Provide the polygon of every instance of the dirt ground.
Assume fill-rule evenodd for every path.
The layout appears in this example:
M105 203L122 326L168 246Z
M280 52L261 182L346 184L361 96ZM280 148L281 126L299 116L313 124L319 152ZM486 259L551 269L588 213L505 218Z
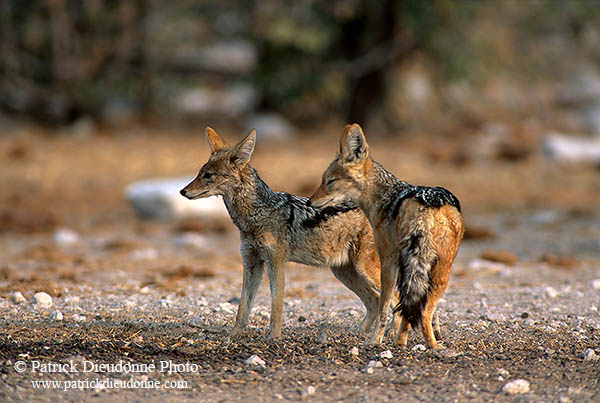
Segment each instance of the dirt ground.
M270 302L266 280L261 287L247 333L238 339L228 340L238 303L242 273L237 230L227 221L196 220L174 221L147 221L137 218L123 196L123 189L133 181L154 177L193 176L209 154L202 131L132 129L120 133L78 137L28 129L0 138L0 396L3 401L224 401L516 401L600 401L600 360L584 359L585 350L592 349L600 356L600 172L597 167L558 166L542 157L533 143L525 152L482 152L467 139L452 142L428 137L370 141L372 155L398 176L414 184L445 186L460 198L468 230L453 268L450 285L438 307L444 335L441 351L421 350L421 332L410 331L408 348L392 347L389 336L382 346L364 346L365 336L354 331L364 314L361 302L325 269L287 264L283 338L276 341L267 340ZM334 154L338 133L333 128L282 144L259 139L252 163L272 189L307 195L317 187L322 172ZM529 391L514 396L502 391L505 383L518 379L529 381ZM71 244L56 243L56 231L63 227L76 232L79 238ZM53 297L52 307L42 308L32 303L33 295L42 290ZM184 231L198 233L202 242L194 246L176 242ZM233 142L243 134L225 129L222 134ZM265 365L245 364L251 355L258 355ZM12 298L18 290L27 300L17 303ZM62 312L63 320L55 320L55 310Z

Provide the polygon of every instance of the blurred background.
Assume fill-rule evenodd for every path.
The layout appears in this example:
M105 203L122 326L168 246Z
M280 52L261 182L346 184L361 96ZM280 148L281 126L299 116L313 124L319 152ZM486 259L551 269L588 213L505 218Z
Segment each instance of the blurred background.
M446 135L503 132L532 135L545 130L567 131L581 134L600 133L600 9L596 1L511 0L491 1L413 0L277 1L215 0L162 2L154 0L27 1L3 0L0 12L0 104L4 133L14 119L83 131L132 123L163 124L213 123L262 124L282 136L298 128L311 128L326 122L357 122L375 129L374 135L404 135L426 132Z
M85 231L138 231L140 227L123 191L132 183L146 178L192 178L209 155L202 131L210 124L232 143L255 127L259 138L252 163L274 189L310 196L317 186L322 172L334 155L337 140L345 123L358 122L364 127L374 157L400 178L415 184L446 186L461 199L468 223L478 223L478 213L493 214L501 229L522 221L511 216L504 223L503 212L539 216L558 227L575 217L589 223L598 221L600 200L600 10L596 0L432 0L256 1L238 0L166 1L66 0L0 1L0 183L0 233L45 233L64 226ZM180 180L167 191L178 204ZM584 250L599 250L595 239ZM581 235L586 238L600 236L594 230Z

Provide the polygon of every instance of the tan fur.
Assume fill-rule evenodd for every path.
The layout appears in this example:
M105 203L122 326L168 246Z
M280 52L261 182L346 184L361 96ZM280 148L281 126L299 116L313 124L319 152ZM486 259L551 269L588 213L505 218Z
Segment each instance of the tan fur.
M414 199L409 198L402 201L395 217L391 209L398 194L409 185L397 179L370 158L367 144L359 125L348 125L344 129L340 142L337 156L324 173L322 183L310 200L314 205L321 207L346 202L356 202L367 216L374 231L375 244L381 263L381 293L378 309L378 322L370 341L373 345L382 342L386 325L387 311L391 303L397 283L403 280L407 268L400 265L404 253L408 253L414 238L418 235L419 247L410 258L422 263L435 262L429 269L430 286L427 292L425 305L421 312L421 325L426 344L432 348L439 348L436 339L440 337L439 322L436 317L436 305L447 287L452 264L464 233L464 226L462 216L456 207L450 204L444 204L439 207L429 207ZM394 343L406 346L409 327L411 327L404 316ZM435 319L436 325L434 331L432 323Z
M312 216L316 210L307 205L307 200L283 193L272 192L248 163L254 147L256 133L252 132L232 148L212 128L207 128L206 136L212 151L209 161L202 167L196 178L181 191L182 195L191 199L216 195L222 196L232 219L240 231L241 249L244 271L241 299L232 335L239 334L247 324L252 304L266 267L270 282L271 298L270 337L281 336L281 328L285 277L284 264L289 261L318 266L328 266L337 279L354 292L363 302L367 311L359 327L361 331L369 330L377 317L379 302L380 267L371 229L367 219L358 208L326 218L320 218L309 225ZM395 322L396 329L400 323Z

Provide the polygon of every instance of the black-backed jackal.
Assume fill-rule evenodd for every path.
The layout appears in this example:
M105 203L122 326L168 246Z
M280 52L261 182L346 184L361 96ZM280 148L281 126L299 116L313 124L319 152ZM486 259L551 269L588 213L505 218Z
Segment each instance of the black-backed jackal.
M316 266L329 266L335 277L356 294L365 305L366 314L359 327L361 331L369 330L376 318L379 298L380 266L370 226L364 214L354 205L339 205L321 209L310 206L307 198L271 190L260 178L255 170L248 164L255 146L256 134L254 130L236 145L232 147L211 128L206 128L206 136L212 152L209 160L200 170L196 178L181 191L182 196L192 199L221 195L231 218L240 231L241 249L244 271L241 298L232 335L239 334L247 324L249 314L266 266L270 282L271 298L270 337L281 336L282 313L284 290L284 264L289 261Z
M443 188L414 186L398 179L369 157L368 143L359 125L346 126L341 137L337 156L323 174L322 183L310 199L312 205L318 208L327 208L327 206L357 203L369 220L374 232L375 244L381 263L381 295L379 303L377 324L370 342L376 344L381 342L384 334L388 307L392 301L393 289L397 287L399 300L394 312L402 315L402 322L394 343L406 346L409 326L421 326L426 343L430 348L439 348L432 326L432 321L438 301L447 287L451 267L464 233L464 226L459 202L453 194ZM439 334L438 320L436 326Z

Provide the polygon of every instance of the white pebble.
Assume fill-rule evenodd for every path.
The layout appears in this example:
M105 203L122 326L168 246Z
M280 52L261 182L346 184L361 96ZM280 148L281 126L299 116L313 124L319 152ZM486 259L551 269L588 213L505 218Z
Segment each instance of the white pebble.
M79 303L80 299L80 297L78 296L69 296L64 299L64 301L67 303L73 303L71 304Z
M49 315L49 319L53 321L62 321L63 319L63 315L60 310L55 310Z
M195 327L202 327L203 323L202 319L199 317L193 317L188 323L190 326Z
M350 354L355 357L357 357L359 355L359 351L358 347L354 347L350 350Z
M510 376L510 375L509 371L506 370L502 368L498 369L498 372L501 376L506 377Z
M502 322L506 321L506 316L503 314L499 312L490 312L485 316L491 321L498 322Z
M592 288L596 290L600 290L600 279L596 279L591 282Z
M207 247L207 241L206 237L199 234L190 232L186 232L176 237L174 241L175 245L181 247L189 247L201 249Z
M236 306L228 302L223 302L218 305L218 310L221 312L229 314L235 313L236 309Z
M367 368L376 368L383 367L383 365L380 361L374 360L372 360L368 363Z
M316 389L313 385L307 387L307 394L310 395L314 395L316 393Z
M77 322L81 322L86 320L86 317L82 315L76 314L75 313L72 317L73 320Z
M39 292L35 294L34 294L33 298L34 304L36 304L38 307L45 308L52 306L52 297L48 294L44 292Z
M552 298L554 298L559 295L558 294L557 290L552 287L549 287L549 286L545 288L544 291L547 297Z
M371 367L367 367L365 371L368 374L372 374L374 373L374 369Z
M584 361L594 361L599 359L600 358L596 353L594 349L589 348L584 351Z
M391 351L390 350L386 350L381 353L380 352L380 357L385 359L389 359L393 358L393 355Z
M20 304L26 302L26 299L20 291L17 291L13 293L11 297L12 301L16 304Z
M529 381L522 379L518 379L508 382L502 387L502 391L507 394L513 395L516 394L524 394L530 392L530 385Z
M64 246L74 244L78 242L80 238L77 232L70 229L63 228L56 230L53 234L53 240L56 244Z
M135 260L152 260L157 259L159 255L157 250L152 248L147 248L145 249L136 250L132 252L131 251L130 257Z
M265 361L260 358L260 357L256 355L253 355L244 361L244 364L248 365L252 365L264 367L266 365Z
M426 346L425 346L421 344L416 344L412 349L412 351L426 351Z

